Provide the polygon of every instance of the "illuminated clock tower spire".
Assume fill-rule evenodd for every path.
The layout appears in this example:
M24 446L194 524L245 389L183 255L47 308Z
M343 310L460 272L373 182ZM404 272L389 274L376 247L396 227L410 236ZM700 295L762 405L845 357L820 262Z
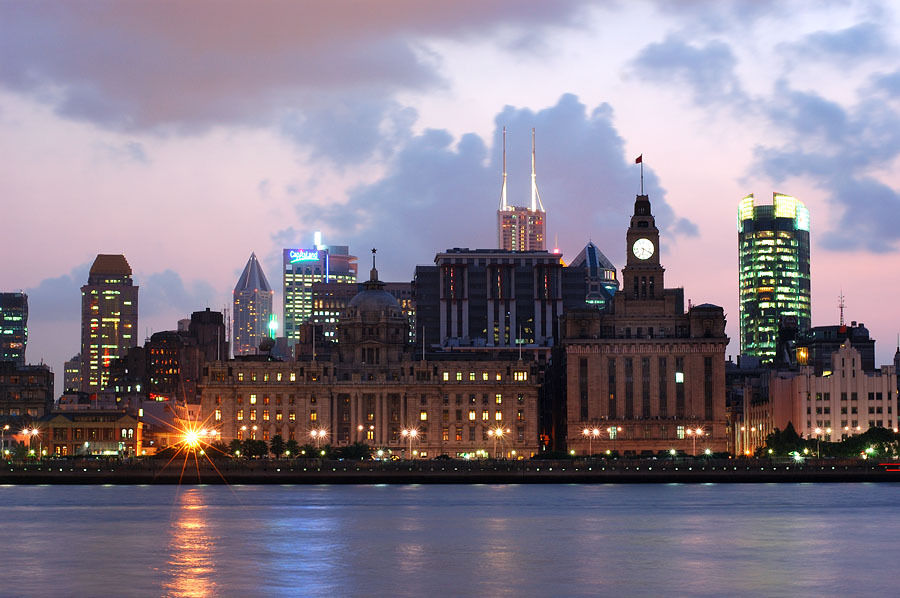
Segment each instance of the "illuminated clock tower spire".
M628 299L662 299L664 286L664 269L660 263L659 231L655 224L655 219L651 212L649 195L637 195L634 206L634 212L626 235L627 249L627 262L623 270L623 289Z

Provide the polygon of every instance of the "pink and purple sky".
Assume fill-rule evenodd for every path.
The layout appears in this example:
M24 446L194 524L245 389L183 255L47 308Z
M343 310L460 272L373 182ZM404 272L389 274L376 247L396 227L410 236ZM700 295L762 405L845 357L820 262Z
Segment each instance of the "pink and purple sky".
M620 268L624 263L626 226L640 180L634 157L644 154L645 181L663 237L662 257L669 286L682 286L691 300L725 307L730 338L736 339L738 322L736 208L749 192L768 203L774 190L799 197L811 211L813 325L837 324L839 293L846 295L846 319L863 321L878 341L878 363L888 363L895 350L900 273L900 7L891 2L662 1L628 2L477 0L431 3L416 0L303 2L5 2L0 5L0 184L3 230L0 290L26 290L30 303L28 360L50 362L61 382L62 362L79 352L79 290L96 253L125 253L140 287L140 334L167 329L194 310L227 306L239 272L255 250L280 301L282 247L311 246L313 231L322 230L325 243L348 244L365 265L369 247L378 247L381 278L410 281L414 268L449 246L493 247L500 185L500 129L508 129L509 198L522 205L529 197L530 129L536 127L538 184L548 216L548 235L570 260L591 239Z

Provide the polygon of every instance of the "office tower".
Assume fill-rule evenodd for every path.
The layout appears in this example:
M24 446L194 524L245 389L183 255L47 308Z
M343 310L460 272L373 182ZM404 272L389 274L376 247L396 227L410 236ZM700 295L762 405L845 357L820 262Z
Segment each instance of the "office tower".
M137 345L138 315L138 287L133 284L132 271L124 255L99 254L90 268L88 283L81 287L82 297L82 341L81 345L82 367L82 391L93 393L105 389L109 378L109 370L116 360L124 357L129 349Z
M81 354L76 354L72 359L64 362L64 393L73 393L81 390L82 373Z
M600 310L606 310L611 304L614 295L619 289L619 283L616 277L616 268L606 257L593 242L589 242L570 264L569 268L583 270L585 281L585 302L596 307Z
M507 198L506 146L506 130L504 126L503 133L503 167L500 206L497 213L498 231L498 243L500 248L507 251L541 251L546 249L546 216L536 184L535 159L535 134L532 128L532 163L531 186L531 201L530 208L509 205Z
M568 447L578 453L616 451L628 454L675 450L686 452L721 451L727 448L725 401L725 321L723 308L709 304L692 305L685 313L683 288L665 288L659 236L648 195L637 195L626 239L627 262L622 271L623 290L616 292L608 314L587 306L566 311L564 330L566 402Z
M0 293L0 361L11 361L20 366L25 364L25 353L27 342L27 335L28 303L26 294L21 292Z
M284 249L283 254L284 297L283 313L284 335L291 345L300 338L300 326L309 321L313 317L314 308L312 284L322 282L327 283L350 284L355 288L358 268L356 256L350 255L348 246L322 245L317 241L312 249Z
M270 287L255 254L252 253L233 291L234 332L232 341L235 355L256 354L261 340L270 336L269 325L271 317L274 292Z
M519 252L490 249L453 248L435 256L435 266L416 266L414 283L417 326L427 347L516 347L520 344L550 347L557 332L557 320L564 310L584 303L584 277L582 271L563 267L560 255L541 251Z
M54 399L54 374L47 365L17 365L10 361L0 361L0 426L9 424L12 430L7 432L7 443L11 434L50 412Z
M353 284L334 282L318 282L312 284L311 289L313 308L313 313L308 322L315 325L325 340L337 341L337 324L341 315L355 295L363 288L361 283ZM416 312L413 286L411 282L385 282L384 290L394 296L400 304L401 308L409 323L409 342L415 342Z
M795 318L798 331L802 332L810 328L810 271L809 212L802 202L788 195L774 193L772 205L755 205L753 193L747 196L740 202L738 215L739 282L740 302L740 345L742 354L759 357L763 363L771 363L775 357L781 323L785 318Z

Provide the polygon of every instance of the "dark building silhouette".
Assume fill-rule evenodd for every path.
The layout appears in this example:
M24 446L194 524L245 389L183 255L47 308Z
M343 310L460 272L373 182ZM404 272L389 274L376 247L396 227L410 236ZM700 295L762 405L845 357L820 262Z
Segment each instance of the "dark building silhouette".
M845 341L849 341L853 348L859 352L861 361L862 369L867 372L874 372L878 370L875 365L875 339L870 338L869 333L864 324L853 321L849 326L845 325L817 326L805 331L800 331L797 336L795 353L796 357L796 365L804 366L808 365L813 366L817 376L832 369L832 354L838 351Z
M54 376L48 365L18 365L10 361L0 361L0 427L9 423L11 429L18 430L25 424L30 423L49 412L54 400Z
M0 361L11 361L17 365L25 365L25 356L28 334L27 328L28 312L28 299L26 294L21 292L6 292L0 294Z

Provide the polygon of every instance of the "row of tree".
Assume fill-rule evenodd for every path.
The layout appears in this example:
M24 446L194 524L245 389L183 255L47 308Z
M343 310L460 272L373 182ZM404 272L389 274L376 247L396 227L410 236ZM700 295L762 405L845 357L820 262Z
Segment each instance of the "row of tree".
M823 457L837 457L858 458L864 455L891 456L900 453L900 435L887 428L869 428L866 432L848 437L840 441L832 442L814 438L801 438L790 421L784 430L775 429L766 439L766 446L757 450L757 456L783 456L795 454L819 455Z
M232 440L225 451L233 457L247 458L252 459L273 456L277 458L317 458L359 460L369 458L373 453L373 448L366 444L358 442L345 447L333 447L329 445L299 444L294 440L286 440L280 435L274 435L268 443L262 440L247 439L243 440Z

